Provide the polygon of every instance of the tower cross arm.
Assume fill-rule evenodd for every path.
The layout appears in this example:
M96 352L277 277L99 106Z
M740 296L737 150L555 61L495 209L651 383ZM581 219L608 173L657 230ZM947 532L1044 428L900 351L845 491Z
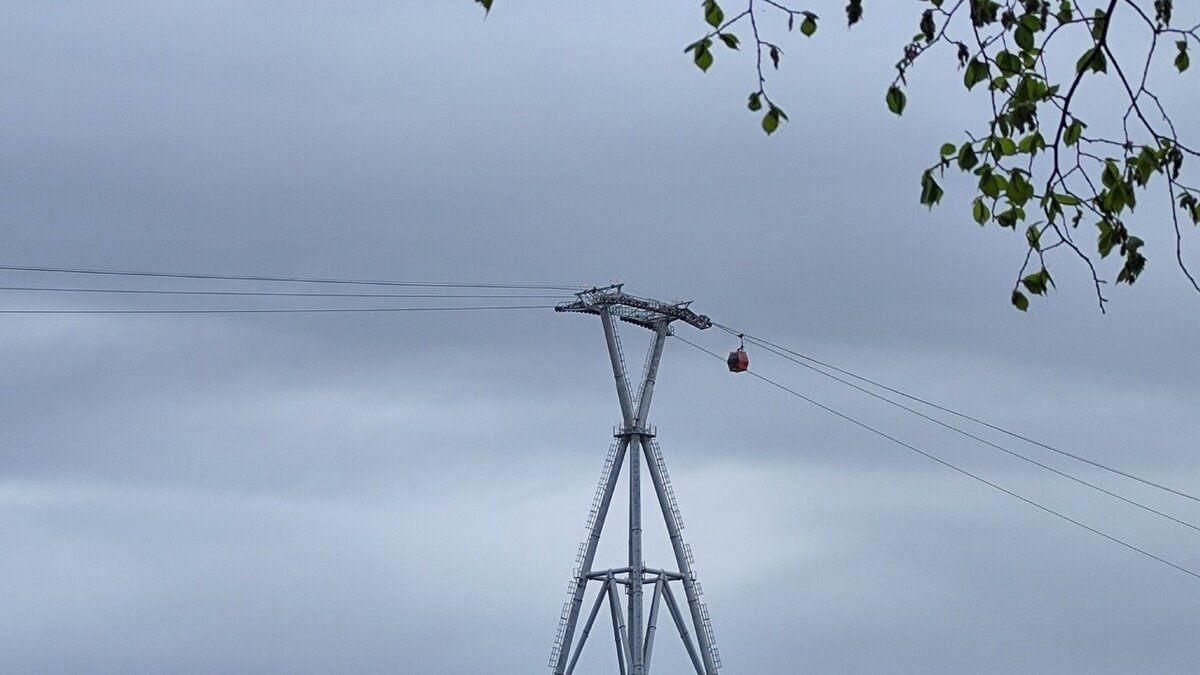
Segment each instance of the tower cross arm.
M623 292L620 284L613 286L587 289L576 294L576 300L561 303L555 306L555 312L574 312L592 314L598 314L601 308L607 307L612 314L623 321L655 331L659 324L681 321L701 330L712 327L712 321L708 316L694 312L689 307L691 301L679 302L665 301L628 294Z

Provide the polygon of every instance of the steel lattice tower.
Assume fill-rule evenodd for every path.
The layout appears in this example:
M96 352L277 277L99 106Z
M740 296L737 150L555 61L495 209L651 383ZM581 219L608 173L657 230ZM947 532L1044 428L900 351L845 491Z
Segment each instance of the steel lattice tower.
M555 311L592 314L600 317L612 366L622 417L606 459L587 523L588 537L580 546L549 662L554 675L571 675L593 626L606 600L611 614L620 675L648 675L661 606L665 604L698 675L717 675L721 664L700 583L694 574L692 552L681 536L683 525L662 454L647 418L659 364L672 322L681 321L702 330L712 326L710 318L692 312L686 303L670 303L624 294L621 284L579 292L575 301L559 304ZM594 558L623 464L629 464L629 533L627 566L594 571ZM655 491L674 553L676 570L646 567L642 554L641 467L643 458ZM636 394L631 388L619 335L613 318L652 331L653 338ZM577 641L574 637L590 582L599 587ZM679 604L671 587L681 583L687 603L687 616ZM644 586L652 586L649 613L644 621ZM627 587L627 605L622 611L617 586Z

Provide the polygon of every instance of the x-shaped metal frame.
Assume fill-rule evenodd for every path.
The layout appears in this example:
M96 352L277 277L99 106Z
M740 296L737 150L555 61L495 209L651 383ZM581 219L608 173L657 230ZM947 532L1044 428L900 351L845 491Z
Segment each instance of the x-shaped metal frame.
M670 304L638 299L636 316L613 311L613 307L628 307L618 286L614 295L600 288L601 303L581 292L581 300L559 311L579 311L600 315L624 421L616 435L618 442L582 552L570 599L567 604L551 664L555 675L572 675L605 598L610 604L620 675L648 675L660 605L664 600L698 675L717 675L719 664L707 615L691 565L690 554L680 533L682 527L662 456L653 440L655 433L646 422L664 346L673 320L683 320L698 327L708 327L707 317L692 314L683 303ZM600 538L623 463L629 462L629 527L628 566L600 571L591 570ZM643 458L659 502L678 567L678 572L646 568L642 553L641 464ZM636 399L631 391L613 316L654 331L646 368ZM576 644L574 635L589 580L600 581L601 587ZM689 624L671 590L669 581L682 581L695 639L690 635ZM643 620L644 585L650 580L653 590L648 623ZM619 608L617 585L628 586L628 602L624 613ZM671 311L657 312L658 307L669 307Z

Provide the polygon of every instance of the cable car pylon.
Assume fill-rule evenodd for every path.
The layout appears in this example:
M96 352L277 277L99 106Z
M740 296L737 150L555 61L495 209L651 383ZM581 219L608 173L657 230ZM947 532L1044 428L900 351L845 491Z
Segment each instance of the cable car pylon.
M688 302L666 302L629 295L620 284L578 292L576 300L557 305L555 311L591 314L600 317L615 380L623 423L616 429L587 522L588 536L580 545L548 665L555 675L572 675L599 613L607 603L611 615L619 675L648 675L662 607L670 614L697 675L717 675L721 663L706 605L702 599L702 589L694 571L691 551L681 535L683 525L661 450L655 440L655 429L646 422L660 361L673 322L680 321L702 330L713 326L709 317L690 311ZM627 566L596 570L593 566L596 550L624 463L629 462L629 530ZM642 552L641 465L643 458L658 500L675 557L675 569L646 567ZM649 330L654 334L638 389L631 389L615 319ZM576 632L589 585L598 587L578 639ZM681 584L687 604L686 616L671 588ZM622 609L617 589L619 585L627 589L627 605ZM649 614L644 617L646 585L651 587Z

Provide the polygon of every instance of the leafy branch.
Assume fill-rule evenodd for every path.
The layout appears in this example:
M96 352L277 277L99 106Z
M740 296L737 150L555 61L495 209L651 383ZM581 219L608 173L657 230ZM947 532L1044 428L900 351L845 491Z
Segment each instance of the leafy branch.
M907 75L922 57L940 47L952 52L966 90L987 92L991 112L977 133L967 133L965 141L942 144L937 161L921 173L919 202L931 208L942 201L947 168L974 176L976 193L970 207L974 222L1023 232L1028 249L1011 291L1011 304L1023 311L1029 307L1029 295L1043 296L1055 287L1046 259L1056 248L1068 251L1087 268L1101 312L1105 310L1105 281L1097 267L1098 260L1116 253L1121 262L1114 281L1133 285L1146 268L1143 239L1133 234L1131 221L1140 195L1154 183L1162 187L1171 207L1177 265L1198 293L1200 286L1184 261L1182 223L1200 224L1200 191L1182 182L1184 161L1200 155L1179 138L1175 125L1158 95L1148 86L1153 63L1162 43L1174 42L1173 68L1181 74L1190 68L1190 47L1200 43L1200 25L1185 29L1172 26L1173 0L1104 0L1089 12L1074 0L923 0L915 35L904 47L884 99L890 111L901 116L907 108ZM715 30L687 48L703 71L712 65L711 40L715 36L729 43L730 28L739 21L748 24L757 50L758 88L750 94L749 108L756 112L768 103L762 126L769 135L787 118L766 91L761 58L765 50L777 69L782 49L763 37L758 24L756 2L763 4L762 16L782 15L790 32L802 16L805 36L816 32L817 14L772 0L746 0L745 10L726 22L711 20L724 14L715 0L704 0L705 17ZM1117 120L1103 118L1108 109L1098 110L1097 128L1120 125L1120 134L1092 136L1075 103L1076 95L1091 77L1114 76L1125 95L1124 114ZM1115 20L1143 26L1150 44L1132 79L1108 40ZM1057 44L1082 35L1089 46L1067 71ZM852 27L863 18L862 0L845 2L848 23ZM1084 220L1095 227L1095 248L1078 242Z
M947 169L970 176L975 185L970 217L978 224L1023 232L1027 250L1012 287L1011 302L1018 310L1027 311L1031 296L1044 296L1055 287L1048 261L1061 250L1087 268L1101 312L1105 310L1107 282L1099 268L1111 255L1119 261L1114 282L1133 285L1146 268L1143 233L1133 216L1141 196L1154 188L1167 199L1174 232L1176 264L1198 294L1200 285L1184 260L1184 224L1200 225L1200 188L1184 183L1184 166L1200 158L1200 151L1180 138L1170 113L1149 82L1159 53L1169 49L1170 67L1181 75L1190 69L1191 50L1200 45L1200 24L1181 28L1174 24L1175 0L1012 0L915 0L921 4L915 35L904 46L884 98L889 111L901 116L907 108L907 75L933 51L949 51L968 92L985 92L991 108L975 131L966 131L964 140L941 144L936 161L921 172L919 202L931 208L942 202ZM815 36L821 19L814 11L790 5L791 0L737 0L741 10L728 16L718 0L701 1L706 33L684 49L698 68L707 73L721 48L740 52L744 42L753 46L756 83L747 100L747 108L760 116L763 131L772 135L789 117L768 92L768 73L779 69L784 51L767 30ZM1075 100L1082 89L1106 76L1121 94L1123 103L1081 113ZM1144 57L1133 62L1113 49L1108 36L1117 23L1146 39ZM843 5L851 28L863 20L863 0L835 0ZM1088 45L1078 58L1063 59L1073 40ZM1095 235L1094 245L1082 243L1088 231ZM490 11L493 0L474 0Z
M772 0L746 0L748 7L728 20L716 0L705 0L702 5L705 19L712 29L702 37L685 48L685 53L691 53L694 63L703 71L707 71L714 62L713 47L715 38L719 40L729 49L736 50L740 48L741 41L730 29L745 19L749 26L756 57L757 88L748 95L747 107L753 112L764 111L760 125L768 135L776 131L782 122L789 120L786 112L772 100L766 90L766 78L764 70L764 55L769 58L774 69L778 70L783 51L779 45L764 38L759 26L756 10L756 1L771 10L786 16L787 31L793 31L799 18L799 32L809 38L816 32L819 18L815 13L804 10L794 10Z

